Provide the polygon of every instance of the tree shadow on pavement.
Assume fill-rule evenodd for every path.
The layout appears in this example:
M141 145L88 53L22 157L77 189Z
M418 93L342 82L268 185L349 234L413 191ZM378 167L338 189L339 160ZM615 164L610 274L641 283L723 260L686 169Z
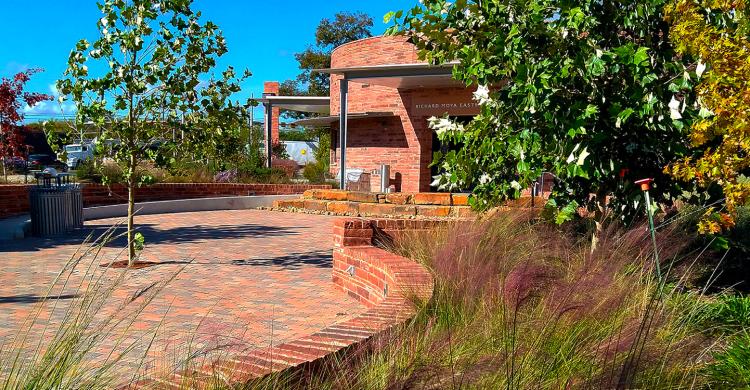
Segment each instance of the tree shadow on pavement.
M270 258L255 258L231 261L233 265L242 266L273 266L282 267L286 269L297 269L306 266L313 266L323 268L328 268L332 267L332 252L329 250L326 251L321 250L317 251L302 253L296 253Z
M146 239L147 245L187 243L208 240L238 239L247 237L262 238L299 235L304 227L283 227L247 223L236 225L217 225L207 226L201 225L176 227L167 229L160 229L158 224L138 224L137 229ZM63 236L44 238L29 237L18 241L8 241L0 243L0 252L25 252L67 245L80 245L90 234L94 240L112 229L114 233L112 236L117 238L108 243L107 247L125 247L127 243L125 226L97 225L89 225Z
M47 296L27 295L5 296L0 296L0 305L5 304L33 304L45 301L56 300L65 300L74 299L80 297L78 294L65 294L63 295L53 295Z

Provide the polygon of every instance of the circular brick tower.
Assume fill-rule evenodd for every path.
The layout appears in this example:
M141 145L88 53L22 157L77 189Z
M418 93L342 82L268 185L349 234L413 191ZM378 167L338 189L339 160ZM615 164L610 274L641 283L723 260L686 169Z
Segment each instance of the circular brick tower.
M427 125L427 117L443 114L439 111L433 112L426 108L471 105L471 90L455 86L406 84L394 78L387 82L376 80L360 82L349 82L348 109L349 114L346 151L347 169L360 169L371 174L371 189L377 192L380 180L378 170L381 164L388 164L391 168L390 181L399 192L429 192L432 176L430 166L435 140L433 132ZM335 49L332 54L332 69L357 69L415 64L421 64L415 47L403 37L381 36L350 42ZM340 94L339 85L343 76L334 72L331 76L331 116L340 115ZM333 123L332 128L331 173L339 174L338 157L340 151L338 123Z

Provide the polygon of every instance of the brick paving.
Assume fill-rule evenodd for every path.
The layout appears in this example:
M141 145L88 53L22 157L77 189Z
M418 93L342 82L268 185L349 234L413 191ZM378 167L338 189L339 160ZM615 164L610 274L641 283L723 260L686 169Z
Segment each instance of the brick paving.
M351 319L365 310L364 306L335 288L331 281L332 217L247 210L140 216L135 220L148 242L140 260L160 263L155 267L126 271L101 268L98 264L123 258L124 239L119 238L106 245L96 260L91 253L81 254L81 242L90 232L96 237L121 220L116 219L87 222L86 229L68 236L52 239L31 239L0 243L0 341L6 352L23 329L32 329L24 349L28 357L35 354L34 341L43 339L46 346L61 324L72 324L71 317L90 296L96 312L87 328L100 337L86 355L86 365L93 368L122 353L117 372L126 375L174 369L191 356L197 365L218 357L265 348L311 334L330 325ZM69 280L51 287L56 277L72 258L80 261L73 271L64 273ZM30 327L27 321L38 312L36 323ZM55 299L43 300L50 288Z

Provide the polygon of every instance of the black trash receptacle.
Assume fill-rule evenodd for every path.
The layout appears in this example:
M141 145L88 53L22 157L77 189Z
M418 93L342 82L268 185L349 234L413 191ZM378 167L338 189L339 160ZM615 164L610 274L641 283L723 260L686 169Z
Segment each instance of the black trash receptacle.
M29 193L30 201L30 210L32 226L32 235L39 237L45 237L63 234L83 226L83 208L82 193L80 185L63 183L62 180L41 180L37 177L37 186L31 188Z
M32 235L39 237L44 237L58 235L62 234L68 231L68 221L70 213L70 204L69 195L65 194L69 191L64 187L33 187L29 193L30 199L30 208L32 227Z
M72 224L68 227L71 229L75 229L83 227L84 223L83 212L83 206L82 189L81 185L76 184L72 184L68 186L70 197L70 214L72 218Z

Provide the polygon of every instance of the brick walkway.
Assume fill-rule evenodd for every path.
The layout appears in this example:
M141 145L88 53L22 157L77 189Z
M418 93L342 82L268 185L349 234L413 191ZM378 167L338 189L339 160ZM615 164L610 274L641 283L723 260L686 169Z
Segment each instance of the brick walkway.
M105 362L111 351L125 352L117 371L125 374L173 368L190 357L196 357L196 365L219 356L245 352L305 336L332 324L346 320L364 311L364 307L334 288L331 281L332 221L331 217L247 210L143 216L136 220L147 241L142 260L162 263L157 266L135 271L107 270L96 265L123 256L124 239L118 239L107 246L97 260L86 254L64 287L62 281L52 290L56 299L40 303L58 273L73 256L88 233L100 234L119 220L90 221L85 231L52 240L29 239L0 244L0 344L11 345L27 318L41 308L40 316L33 328L31 341L43 337L48 342L61 323L73 323L66 315L69 308L80 309L83 297L97 296L95 303L104 302L89 327L102 337L87 355L87 365ZM102 277L103 283L92 282L91 276ZM86 288L100 291L96 294L84 294ZM153 296L153 300L143 309L138 309ZM154 344L144 353L155 334ZM34 350L27 341L25 350ZM118 324L109 320L125 320ZM110 285L114 291L105 291Z

